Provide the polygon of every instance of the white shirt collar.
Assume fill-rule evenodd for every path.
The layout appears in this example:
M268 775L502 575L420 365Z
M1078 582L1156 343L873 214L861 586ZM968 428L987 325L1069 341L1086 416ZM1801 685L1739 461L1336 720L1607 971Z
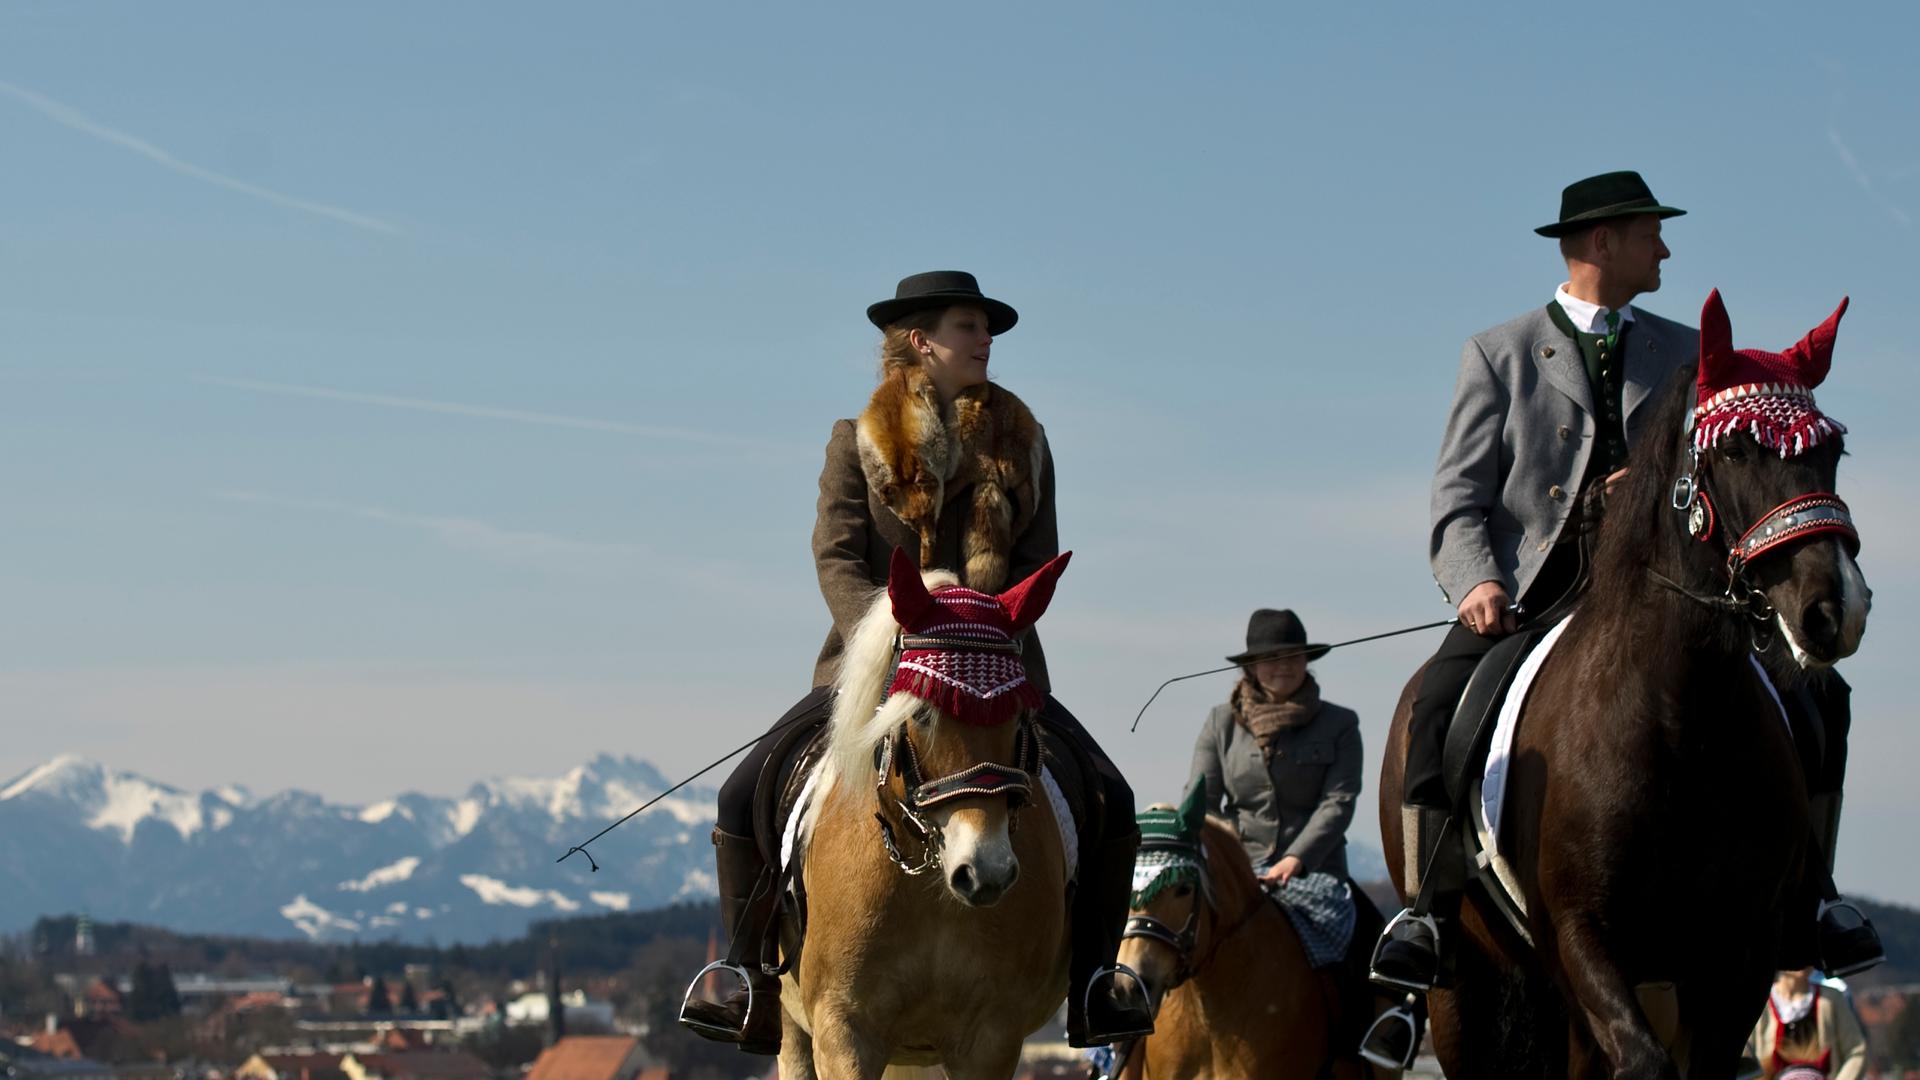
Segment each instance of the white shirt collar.
M1605 319L1609 309L1572 296L1567 290L1568 283L1562 283L1556 290L1554 299L1562 307L1578 331L1591 334L1606 333ZM1630 304L1620 308L1621 323L1632 322L1635 316Z

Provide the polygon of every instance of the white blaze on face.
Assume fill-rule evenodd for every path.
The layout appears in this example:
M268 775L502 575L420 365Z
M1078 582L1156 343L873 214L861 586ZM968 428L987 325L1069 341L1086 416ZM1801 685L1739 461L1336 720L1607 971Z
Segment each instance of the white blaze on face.
M1871 598L1871 591L1855 561L1838 538L1827 541L1834 546L1841 583L1842 620L1837 658L1853 655L1862 640ZM1785 612L1776 612L1776 621L1797 664L1804 669L1823 669L1833 665L1813 658L1802 645Z
M1843 602L1843 619L1841 631L1840 650L1842 656L1850 655L1857 650L1862 639L1871 603L1871 591L1854 559L1840 540L1836 538L1831 541L1835 546L1842 580Z
M1006 812L989 813L977 807L955 808L931 815L942 832L942 854L945 871L950 884L956 869L970 867L975 881L991 890L996 898L1013 884L1018 875L1018 865L1008 827L1011 815Z

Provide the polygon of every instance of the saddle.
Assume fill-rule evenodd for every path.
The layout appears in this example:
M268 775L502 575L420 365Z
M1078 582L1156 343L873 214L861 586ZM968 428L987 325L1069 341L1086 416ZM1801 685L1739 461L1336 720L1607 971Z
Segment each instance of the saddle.
M1495 728L1498 710L1523 662L1552 627L1534 624L1498 641L1479 662L1462 695L1447 733L1442 759L1442 779L1455 815L1464 811L1473 787L1483 773Z
M1481 786L1502 705L1525 661L1553 628L1538 621L1496 643L1482 659L1468 682L1448 731L1442 757L1442 779L1452 807L1453 838L1436 857L1462 859L1469 875L1476 878L1510 927L1529 945L1531 941L1524 900L1504 859L1495 853L1493 838L1485 835L1481 825Z

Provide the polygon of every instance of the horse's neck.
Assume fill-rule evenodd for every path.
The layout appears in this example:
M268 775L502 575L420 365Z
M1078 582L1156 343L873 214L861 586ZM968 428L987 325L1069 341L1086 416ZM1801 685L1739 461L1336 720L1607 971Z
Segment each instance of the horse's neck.
M1271 1022L1273 1016L1294 1017L1303 1024L1311 1019L1302 1012L1319 999L1319 985L1288 919L1256 885L1250 894L1210 906L1214 916L1195 945L1196 959L1206 958L1205 965L1196 971L1183 989L1189 989L1189 1006L1205 1018L1204 1031L1247 1032L1288 1026Z

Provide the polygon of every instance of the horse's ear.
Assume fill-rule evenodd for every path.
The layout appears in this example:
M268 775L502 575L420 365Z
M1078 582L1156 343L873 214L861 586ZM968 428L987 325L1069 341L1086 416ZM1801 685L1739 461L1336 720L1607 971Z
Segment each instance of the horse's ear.
M1033 626L1047 609L1059 578L1073 553L1069 551L1060 554L1038 569L1026 579L1000 595L998 600L1011 621L1014 633L1019 633Z
M1207 784L1204 776L1195 777L1183 799L1180 808L1180 814L1185 831L1197 836L1204 826L1207 812L1206 798Z
M892 553L887 591L891 601L895 621L902 627L909 627L915 624L934 602L924 583L920 571L902 548L896 547Z
M1849 304L1850 298L1844 296L1831 316L1783 354L1794 363L1801 384L1809 388L1817 387L1824 379L1830 370L1832 352L1837 335L1837 327Z
M1728 363L1734 360L1730 321L1719 292L1716 288L1711 291L1703 307L1699 331L1699 359L1697 375L1698 392L1697 401L1703 404L1723 387L1719 374Z

